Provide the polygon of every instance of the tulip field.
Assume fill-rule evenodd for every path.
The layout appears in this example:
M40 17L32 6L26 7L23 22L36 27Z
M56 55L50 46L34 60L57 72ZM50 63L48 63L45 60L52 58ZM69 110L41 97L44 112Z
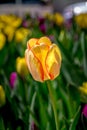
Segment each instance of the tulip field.
M62 14L58 13L54 13L52 14L48 13L43 16L35 15L37 16L32 17L30 13L26 13L23 17L21 17L15 14L1 14L0 17L0 130L87 130L87 17L86 13L74 16L70 19L66 20Z

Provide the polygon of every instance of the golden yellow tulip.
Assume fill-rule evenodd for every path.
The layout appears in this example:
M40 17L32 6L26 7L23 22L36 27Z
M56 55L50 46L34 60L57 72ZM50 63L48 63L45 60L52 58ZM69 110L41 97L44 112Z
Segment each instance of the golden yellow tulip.
M61 61L62 57L61 59L61 54L59 49L57 45L56 44L52 44L49 38L47 37L42 37L39 39L33 38L28 41L27 44L27 48L25 52L25 57L27 64L29 70L31 74L36 81L44 82L46 80L52 80L56 78L59 74L60 73Z

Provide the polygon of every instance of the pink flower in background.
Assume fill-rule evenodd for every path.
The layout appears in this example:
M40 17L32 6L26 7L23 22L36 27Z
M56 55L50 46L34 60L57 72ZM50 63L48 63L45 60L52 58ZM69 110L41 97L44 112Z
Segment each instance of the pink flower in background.
M22 24L23 27L27 28L29 25L28 21L26 20L24 20Z
M31 130L38 130L38 128L34 122L32 122L31 125Z
M84 108L83 106L82 114L87 118L87 104L85 104Z
M42 33L45 34L46 32L46 28L45 19L42 17L38 17L39 27Z
M10 75L10 85L13 90L15 83L17 79L17 73L16 72L12 72Z

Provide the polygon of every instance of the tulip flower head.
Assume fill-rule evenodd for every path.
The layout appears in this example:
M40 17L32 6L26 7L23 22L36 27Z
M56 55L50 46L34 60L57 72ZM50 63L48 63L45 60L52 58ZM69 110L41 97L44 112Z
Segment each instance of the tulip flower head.
M10 85L12 89L14 88L17 78L17 73L16 72L12 72L10 75Z
M59 13L55 13L54 16L54 22L59 26L63 25L64 21L64 20L63 16Z
M79 87L80 92L87 95L87 82L83 82L82 86Z
M46 32L46 25L45 24L41 24L40 26L39 24L39 27L42 33L45 34Z
M77 25L81 28L85 28L83 29L87 28L87 13L83 13L75 16L75 21Z
M25 59L24 57L18 57L16 60L16 69L18 74L23 77L27 75L28 74L28 70Z
M22 27L22 28L17 29L15 33L15 41L18 43L22 42L24 39L25 38L30 34L31 34L31 31L29 29L25 28Z
M87 105L86 103L82 111L82 113L87 119Z
M38 81L43 82L47 80L52 80L56 78L59 74L60 73L61 61L62 57L61 59L61 54L59 49L57 45L56 44L52 44L49 38L47 37L42 37L39 39L35 38L31 38L27 43L27 48L25 52L25 57L29 71L35 80Z
M78 87L79 93L80 93L80 97L82 102L87 103L87 81L85 82L83 82L81 86Z

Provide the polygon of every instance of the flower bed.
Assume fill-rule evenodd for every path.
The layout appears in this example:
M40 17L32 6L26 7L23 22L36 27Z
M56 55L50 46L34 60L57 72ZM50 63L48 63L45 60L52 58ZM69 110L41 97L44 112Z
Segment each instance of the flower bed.
M12 14L4 15L0 15L0 129L3 130L77 130L81 130L86 129L87 119L87 104L86 106L87 100L87 23L86 14L79 15L74 17L65 23L64 18L61 14L57 13L52 14L46 14L42 17L38 15L36 17L32 17L30 14L26 14L23 18Z

